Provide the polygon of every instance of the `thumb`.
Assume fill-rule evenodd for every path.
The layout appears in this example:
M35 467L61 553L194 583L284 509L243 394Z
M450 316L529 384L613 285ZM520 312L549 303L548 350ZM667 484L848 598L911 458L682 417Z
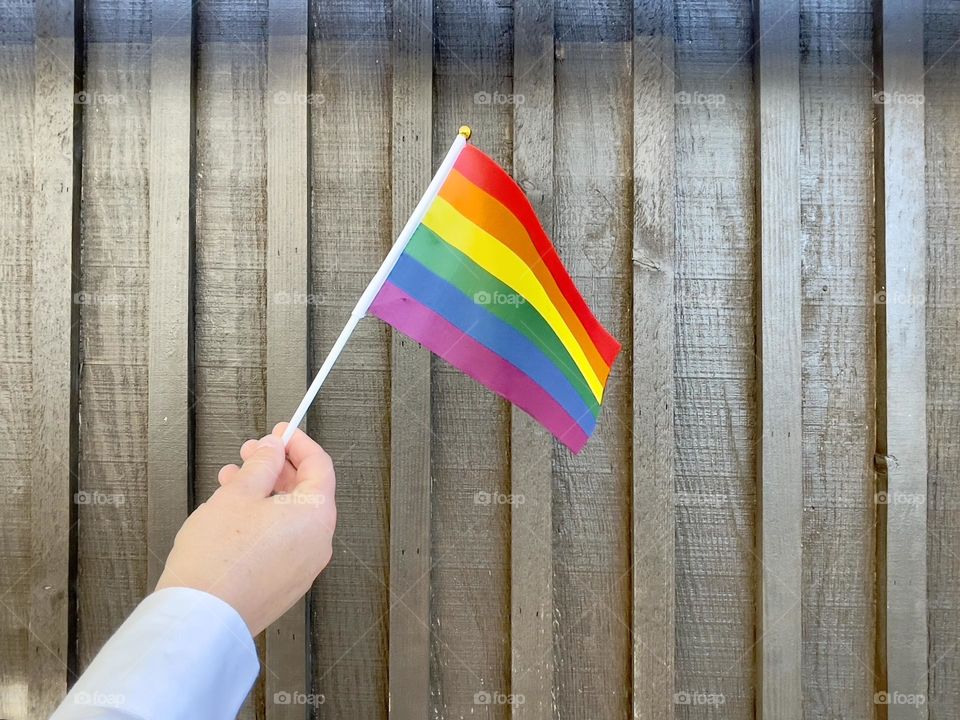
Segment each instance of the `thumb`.
M244 463L228 486L237 490L262 497L268 497L273 490L280 473L284 466L285 453L282 441L276 436L268 435L261 439L256 449Z

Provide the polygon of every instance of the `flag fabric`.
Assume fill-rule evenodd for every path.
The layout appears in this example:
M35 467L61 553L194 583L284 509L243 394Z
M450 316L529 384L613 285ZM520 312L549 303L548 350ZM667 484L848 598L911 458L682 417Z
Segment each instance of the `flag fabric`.
M592 313L567 272L520 186L492 159L472 145L466 144L372 303L369 311L528 413L575 453L580 451L595 428L607 379L620 346Z

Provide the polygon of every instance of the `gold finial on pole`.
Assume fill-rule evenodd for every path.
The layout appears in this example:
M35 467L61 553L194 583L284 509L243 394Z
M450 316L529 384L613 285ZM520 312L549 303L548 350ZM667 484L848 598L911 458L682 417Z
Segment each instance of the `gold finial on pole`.
M472 131L470 127L466 125L462 125L458 130L458 134L463 136L465 140L469 140L472 134Z

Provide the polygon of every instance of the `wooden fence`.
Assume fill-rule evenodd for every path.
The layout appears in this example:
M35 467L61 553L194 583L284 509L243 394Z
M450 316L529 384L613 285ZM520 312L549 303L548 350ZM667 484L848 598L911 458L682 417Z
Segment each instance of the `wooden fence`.
M239 444L287 418L461 123L524 185L585 296L622 344L597 434L579 457L557 447L521 413L374 320L364 321L308 417L308 429L336 459L340 516L334 559L307 600L258 640L265 669L241 717L434 718L955 718L960 716L960 389L956 368L960 334L960 5L954 0L756 0L550 0L258 1L216 0L2 0L0 21L0 718L43 718L123 618L152 587L180 521L215 489L217 468L236 459Z

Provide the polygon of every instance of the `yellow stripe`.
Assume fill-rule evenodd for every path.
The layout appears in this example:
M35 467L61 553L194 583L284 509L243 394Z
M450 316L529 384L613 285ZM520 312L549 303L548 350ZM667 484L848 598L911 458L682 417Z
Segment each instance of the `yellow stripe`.
M457 211L455 207L438 195L421 222L445 241L460 251L489 273L515 290L535 308L552 328L569 352L598 402L602 399L603 385L573 334L535 275L526 263L498 240Z

